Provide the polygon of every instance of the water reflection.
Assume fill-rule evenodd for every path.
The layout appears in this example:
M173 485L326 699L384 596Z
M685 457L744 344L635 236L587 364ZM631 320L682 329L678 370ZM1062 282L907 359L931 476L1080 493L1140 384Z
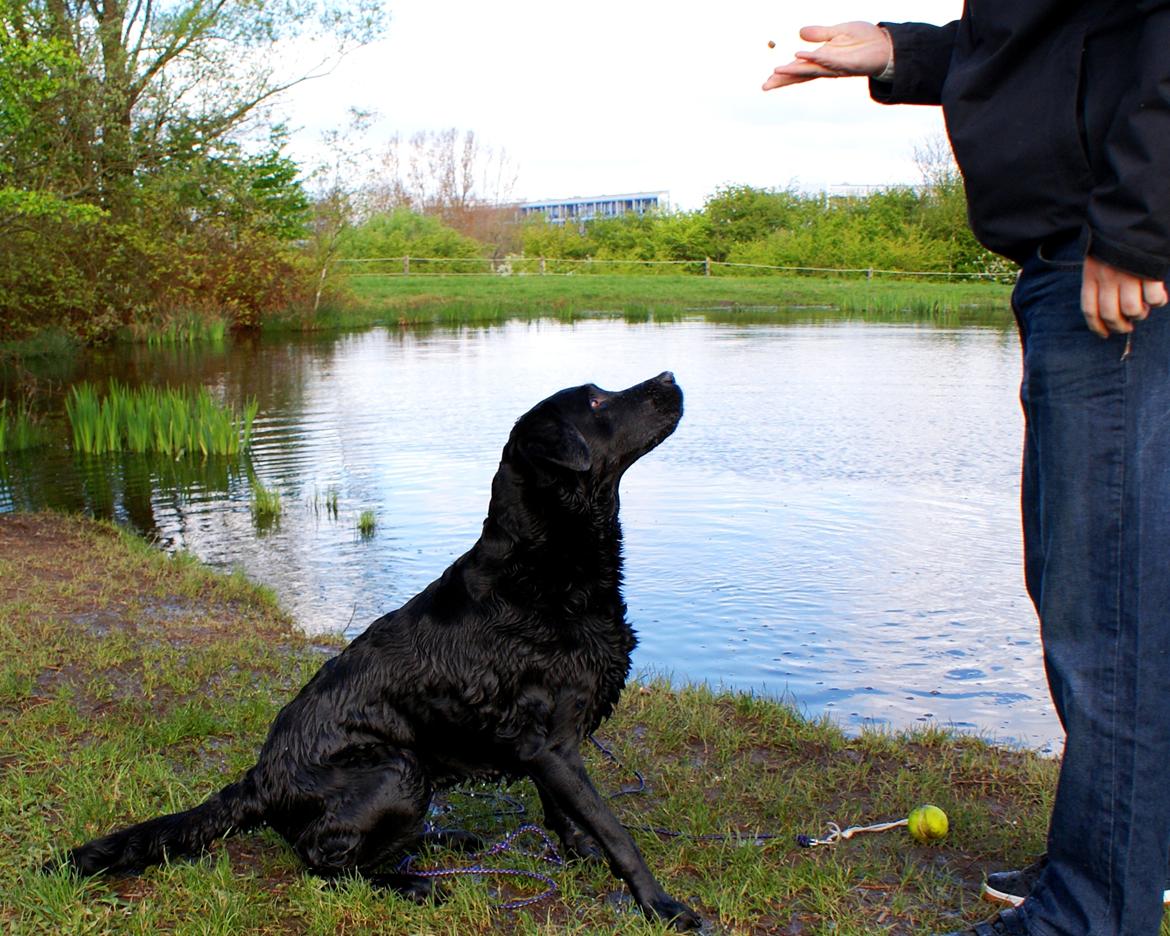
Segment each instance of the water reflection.
M642 636L635 665L691 679L790 697L811 714L829 711L846 726L876 723L900 726L933 720L1044 748L1059 734L1044 684L1036 629L1019 570L1017 346L1006 328L865 324L820 318L814 322L749 326L692 320L663 324L591 320L569 325L544 321L434 332L379 330L323 338L236 343L210 352L106 351L82 361L74 378L205 384L233 403L255 395L261 403L248 464L170 462L139 458L77 459L62 448L2 460L0 509L69 506L116 518L217 565L239 567L274 589L307 629L356 631L424 586L477 537L499 451L516 416L553 390L582 381L618 389L670 368L685 390L687 412L675 436L631 470L623 486L630 617ZM249 510L251 478L280 493L284 508L279 521L260 534ZM356 526L363 509L377 513L376 533L363 539ZM336 512L322 505L336 491Z

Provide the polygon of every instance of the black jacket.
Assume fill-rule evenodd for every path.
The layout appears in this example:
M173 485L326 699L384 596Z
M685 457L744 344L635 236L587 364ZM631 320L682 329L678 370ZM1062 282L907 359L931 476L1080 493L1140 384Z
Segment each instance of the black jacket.
M894 40L895 70L892 82L870 81L871 96L881 103L941 104L966 188L972 229L985 246L1019 262L1027 258L1040 242L1079 234L1093 257L1146 278L1165 279L1170 273L1170 0L1116 2L1109 0L968 0L961 19L943 26L911 23L885 25Z

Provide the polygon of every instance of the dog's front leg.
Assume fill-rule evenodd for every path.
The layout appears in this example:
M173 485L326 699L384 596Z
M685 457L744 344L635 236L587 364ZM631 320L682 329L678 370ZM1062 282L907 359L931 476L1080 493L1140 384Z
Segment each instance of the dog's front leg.
M544 749L527 760L528 769L536 783L564 814L592 836L605 853L613 873L626 882L645 915L669 921L678 930L696 929L701 926L702 920L691 908L667 894L651 873L629 833L609 809L590 781L579 752L574 748L557 747Z
M546 826L556 833L569 857L584 860L604 860L605 856L593 838L585 832L561 810L556 800L544 787L541 783L535 782L542 806Z

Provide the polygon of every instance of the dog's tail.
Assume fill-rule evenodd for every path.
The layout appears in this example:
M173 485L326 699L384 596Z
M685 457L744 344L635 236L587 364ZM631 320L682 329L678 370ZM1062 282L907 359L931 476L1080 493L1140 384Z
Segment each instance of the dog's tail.
M120 830L72 849L64 855L63 864L83 876L105 873L116 874L134 873L172 858L199 855L215 840L228 834L253 828L263 821L263 807L250 774L225 787L198 806L182 812L161 816ZM45 869L57 867L58 863L50 862Z

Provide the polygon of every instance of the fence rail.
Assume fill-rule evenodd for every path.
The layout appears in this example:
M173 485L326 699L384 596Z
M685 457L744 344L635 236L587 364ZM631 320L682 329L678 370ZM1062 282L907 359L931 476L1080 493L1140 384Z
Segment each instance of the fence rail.
M472 257L425 257L401 256L374 258L343 258L334 260L333 265L357 267L348 276L487 276L532 275L564 276L598 269L622 267L629 268L675 267L691 269L708 277L719 269L737 269L787 273L840 275L864 275L868 280L877 276L939 278L969 280L1007 281L1015 277L1009 270L979 272L890 270L871 267L840 268L801 266L787 266L719 261L708 258L688 260L582 259L532 257L514 257L499 259ZM391 269L365 271L363 265L384 264ZM478 265L481 269L466 269Z

